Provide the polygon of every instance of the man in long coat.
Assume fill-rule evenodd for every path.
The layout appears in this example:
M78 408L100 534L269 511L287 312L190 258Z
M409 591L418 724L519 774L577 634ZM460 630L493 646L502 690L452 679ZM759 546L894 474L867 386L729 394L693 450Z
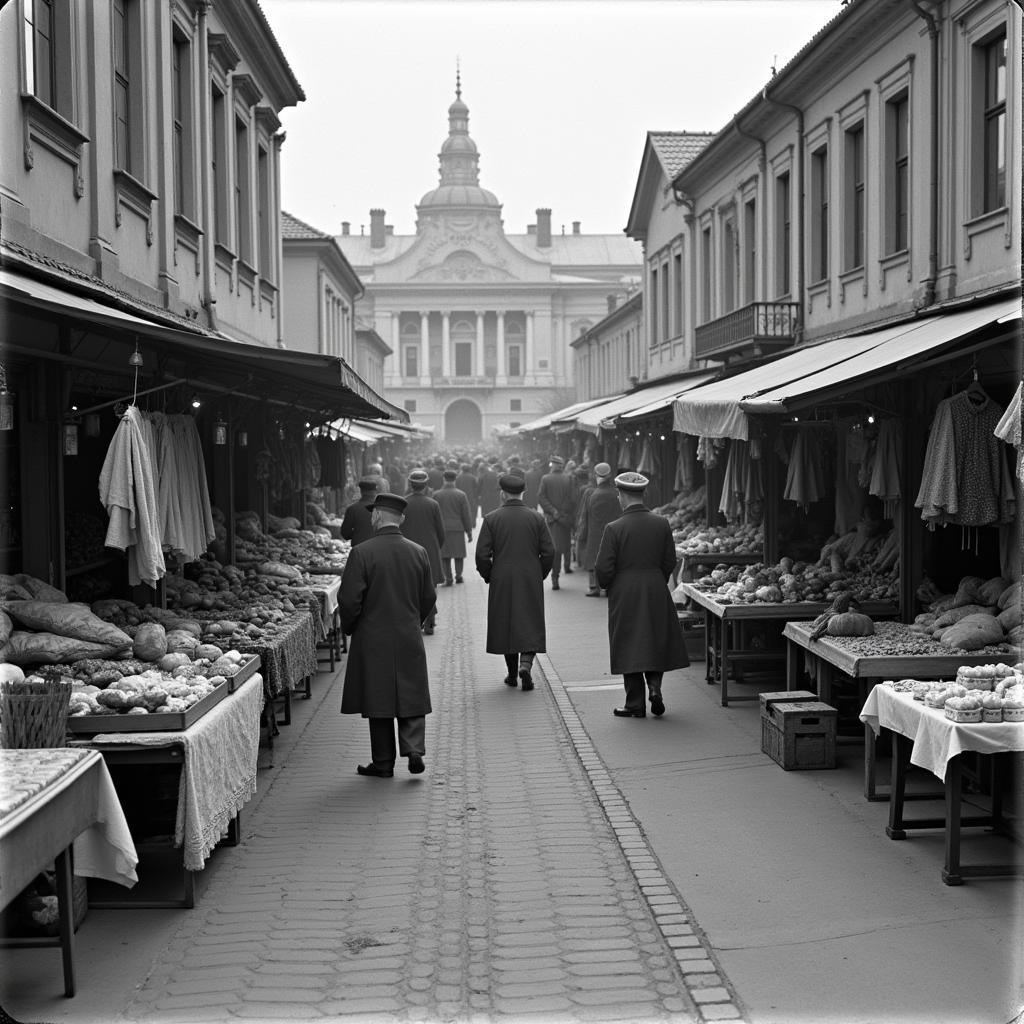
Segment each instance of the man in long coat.
M507 473L498 481L503 505L484 517L477 543L475 560L478 571L489 586L486 649L488 653L504 655L507 669L505 683L514 688L521 679L523 691L533 690L532 667L536 652L546 652L543 583L553 564L554 550L550 534L542 516L524 505L521 498L525 485L525 478Z
M452 559L455 563L454 576L454 583L463 584L463 570L467 549L467 541L472 541L472 532L474 524L466 495L455 487L456 471L447 469L443 475L443 485L432 497L440 507L445 531L445 539L441 551L441 555L445 587L453 584Z
M595 483L586 490L578 519L578 532L577 541L580 554L579 563L589 574L589 589L586 596L599 598L601 590L597 583L595 569L599 548L605 527L620 516L621 511L616 490L612 485L610 464L602 462L594 467Z
M436 594L426 550L403 536L399 530L406 504L404 497L389 493L377 496L371 510L375 536L351 550L344 572L339 593L339 613L343 631L352 637L348 654L341 708L342 714L360 714L369 721L372 763L356 766L359 775L392 778L396 756L395 725L397 720L398 753L408 758L409 771L415 775L424 771L425 737L425 716L431 712L427 664L420 626L435 607Z
M435 586L444 579L441 555L441 549L445 539L445 530L440 506L427 493L428 475L424 469L416 469L409 474L408 481L410 490L406 497L407 503L404 520L399 528L405 537L423 547L427 553L431 569L431 579ZM423 630L425 635L433 635L436 618L436 609L429 614L424 623Z
M530 468L525 472L526 486L523 497L524 502L527 507L531 509L537 509L540 482L544 474L540 460L535 459L531 461Z
M498 475L493 468L497 461L496 457L491 457L488 464L482 465L478 477L478 491L480 511L481 515L485 515L499 507L500 501Z
M625 705L612 711L616 717L646 718L644 685L646 681L652 712L657 717L666 711L661 690L663 672L690 664L668 583L675 565L675 545L667 518L653 513L642 502L648 479L639 473L625 472L614 479L623 514L604 528L595 567L596 583L609 591L608 620L611 672L624 675Z
M377 494L377 482L375 478L367 477L359 480L360 499L346 508L340 530L341 537L351 542L353 548L373 537L370 508Z
M575 502L575 491L572 477L564 473L564 460L558 455L550 457L549 463L551 471L542 477L538 494L538 500L551 534L555 550L555 561L551 572L552 590L559 590L559 575L564 563L564 572L571 575L571 532L574 524Z
M454 485L466 494L470 509L471 517L475 524L479 508L478 481L471 471L469 463L462 463Z

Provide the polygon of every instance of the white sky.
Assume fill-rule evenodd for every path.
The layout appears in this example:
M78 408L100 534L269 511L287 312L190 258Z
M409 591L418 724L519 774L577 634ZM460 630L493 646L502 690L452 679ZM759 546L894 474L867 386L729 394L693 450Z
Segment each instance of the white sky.
M448 132L447 109L454 98L456 57L461 65L463 99L470 109L469 130L480 154L480 184L498 196L507 233L524 233L539 207L551 207L555 233L579 220L584 233L620 233L627 221L647 131L718 131L762 89L774 65L781 69L819 29L843 10L839 0L262 0L262 7L308 100L281 114L287 138L282 151L282 202L284 209L321 230L337 234L344 219L369 231L369 209L380 206L398 234L414 232L416 202L438 184L438 151Z

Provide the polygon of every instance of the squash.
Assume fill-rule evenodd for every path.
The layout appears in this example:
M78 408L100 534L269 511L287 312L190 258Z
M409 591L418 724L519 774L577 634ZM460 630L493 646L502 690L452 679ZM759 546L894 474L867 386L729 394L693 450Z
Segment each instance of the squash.
M1004 638L1004 630L995 617L985 614L974 614L966 617L942 631L940 641L943 645L968 651L974 651L989 645L1000 644Z
M844 637L867 636L873 635L875 631L873 620L868 616L858 611L849 611L832 614L826 625L826 635Z
M166 630L159 623L149 622L139 626L136 631L133 643L133 653L134 657L147 662L155 662L168 653Z

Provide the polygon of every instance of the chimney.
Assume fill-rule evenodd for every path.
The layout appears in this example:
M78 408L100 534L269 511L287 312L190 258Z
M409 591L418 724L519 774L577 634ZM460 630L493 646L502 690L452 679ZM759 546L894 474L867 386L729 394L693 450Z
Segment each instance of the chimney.
M607 296L607 309L608 313L612 312L616 309L618 304L617 297L614 293Z
M551 212L550 208L539 208L536 210L537 220L537 246L540 248L550 248L552 243L551 228Z
M385 243L385 210L377 208L370 210L370 226L371 248L375 249L384 247Z
M342 228L342 236L350 236L350 222L346 221L343 221L341 226Z
M572 232L575 236L580 234L581 222L579 221L572 221Z

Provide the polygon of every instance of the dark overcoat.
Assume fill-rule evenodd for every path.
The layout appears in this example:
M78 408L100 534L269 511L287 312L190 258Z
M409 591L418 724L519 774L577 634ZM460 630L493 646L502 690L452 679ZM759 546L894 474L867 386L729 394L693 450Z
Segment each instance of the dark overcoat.
M479 504L481 514L485 515L499 507L500 503L500 492L497 474L491 469L483 468L479 474L478 485Z
M541 479L538 492L538 501L547 522L558 522L571 530L574 524L575 491L573 478L563 471L545 474Z
M478 482L476 477L468 471L458 473L455 482L456 489L462 490L466 494L469 505L472 518L475 523L479 507L479 503Z
M421 627L437 601L428 558L423 548L403 536L397 526L382 527L371 539L352 549L344 570L339 595L339 613L343 632L352 637L348 653L341 708L341 713L386 718L422 716L431 712L427 665Z
M536 509L538 502L538 497L540 482L543 476L542 470L530 468L525 474L526 485L523 497L524 504L531 509Z
M441 558L465 558L467 553L466 544L466 535L472 532L475 520L471 516L468 499L464 493L448 482L434 494L433 499L440 507L445 531L445 538L441 551Z
M444 480L442 470L436 467L432 467L427 470L428 474L428 483L432 491L437 491L443 486Z
M422 492L413 491L407 497L407 504L404 520L400 528L402 534L425 549L430 563L433 582L438 583L444 579L441 558L441 549L445 540L445 530L440 507L436 501Z
M604 528L595 567L597 584L609 591L608 620L611 669L613 674L668 670L687 666L689 661L677 614L667 584L676 563L675 547L668 519L653 513L642 505L634 505Z
M546 651L543 581L551 570L554 558L554 548L547 525L540 514L527 508L520 499L511 499L484 517L477 541L475 556L477 570L489 585L486 649L488 653L499 654Z
M367 499L358 501L348 506L345 511L340 531L342 538L350 541L353 547L373 538L373 531L370 512L368 505L375 499L376 495L372 493Z
M606 483L594 485L587 492L579 518L578 541L581 555L579 560L582 567L589 571L595 568L601 541L605 527L620 516L621 510L615 489L610 480Z

